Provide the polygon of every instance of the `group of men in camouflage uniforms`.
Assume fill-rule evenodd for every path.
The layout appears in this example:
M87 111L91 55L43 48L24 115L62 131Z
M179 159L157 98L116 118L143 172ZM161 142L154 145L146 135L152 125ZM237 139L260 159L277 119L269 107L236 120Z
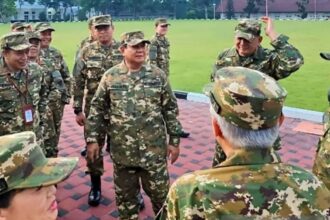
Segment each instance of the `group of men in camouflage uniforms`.
M109 14L90 18L88 24L91 35L82 42L77 52L73 72L74 82L72 87L68 69L61 54L55 49L49 46L53 29L48 23L38 23L32 33L28 25L16 25L12 31L29 31L8 34L1 39L2 58L0 73L0 117L6 119L0 122L6 134L32 129L44 144L45 155L49 157L56 156L61 121L64 105L69 103L72 88L74 100L73 106L77 124L83 126L87 152L86 156L88 172L91 177L91 189L88 199L90 205L97 206L101 199L101 177L103 170L102 147L107 142L110 147L109 151L113 162L116 200L120 219L138 219L139 210L144 206L140 191L140 185L151 199L154 212L162 219L213 219L242 216L272 218L321 218L330 215L330 192L315 176L300 168L283 164L275 151L281 147L277 129L283 120L282 108L287 92L275 81L287 77L303 64L303 56L287 41L288 37L276 33L272 20L268 17L261 18L265 26L265 32L275 50L261 48L261 24L254 20L243 20L235 27L235 46L219 54L211 77L212 84L205 87L211 101L211 112L217 145L212 169L190 174L178 179L169 190L169 176L167 166L167 156L173 164L179 156L180 137L188 137L189 133L184 132L178 119L178 107L169 82L169 42L165 36L169 25L166 19L156 19L156 36L149 42L141 31L123 33L119 42L113 39L114 24ZM329 170L315 165L314 170L326 184L329 177ZM317 155L329 155L327 150L321 147ZM260 140L254 136L267 137ZM247 142L246 136L251 136Z

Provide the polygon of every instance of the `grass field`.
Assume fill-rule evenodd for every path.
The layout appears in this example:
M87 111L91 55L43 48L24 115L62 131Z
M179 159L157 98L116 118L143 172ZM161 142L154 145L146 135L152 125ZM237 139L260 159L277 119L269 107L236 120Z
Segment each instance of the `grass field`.
M187 91L200 92L204 84L208 82L212 66L219 52L233 45L233 29L237 21L214 21L196 20L192 21L184 20L171 21L172 25L168 34L171 44L171 68L170 79L173 89ZM290 37L290 42L300 50L305 59L305 63L301 69L286 79L280 81L283 86L287 89L289 94L285 104L287 106L319 111L324 111L328 105L326 97L327 91L330 87L330 62L321 59L319 56L320 51L330 51L330 21L275 21L275 26L278 32L286 34ZM56 30L53 39L53 45L61 50L71 70L73 63L73 59L77 46L82 39L87 36L87 25L84 21L74 23L57 23L53 24ZM147 37L151 37L153 33L153 21L119 21L115 23L115 37L117 40L122 32L134 30L140 30L144 31ZM0 27L0 35L6 33L9 29L9 24L2 24ZM263 46L271 48L267 37L264 37Z

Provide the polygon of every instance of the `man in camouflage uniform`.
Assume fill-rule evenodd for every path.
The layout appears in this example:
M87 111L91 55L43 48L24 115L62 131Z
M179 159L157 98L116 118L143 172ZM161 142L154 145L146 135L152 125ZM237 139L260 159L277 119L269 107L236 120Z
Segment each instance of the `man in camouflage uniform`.
M124 33L121 37L121 45L120 50L124 57L124 61L107 71L103 76L91 104L90 113L86 124L88 157L95 161L99 155L98 136L102 131L100 125L106 123L110 137L110 154L113 161L116 201L120 219L138 219L138 213L139 209L138 196L140 189L140 180L144 190L151 200L154 212L158 212L166 198L169 186L169 176L167 168L167 155L170 155L171 163L175 162L179 155L179 148L181 125L177 119L178 109L177 103L166 75L161 69L145 62L147 50L146 45L149 41L144 39L144 34L140 31ZM105 122L104 115L109 115L110 122ZM167 144L167 133L170 137Z
M36 32L40 33L41 40L41 44L40 59L42 62L41 66L45 65L48 69L47 72L51 73L52 78L54 87L50 89L49 100L49 111L47 116L49 120L53 120L54 127L56 136L47 140L50 146L58 146L60 136L61 122L63 116L64 106L70 102L71 94L71 80L69 71L67 66L60 51L50 45L52 40L52 32L56 30L47 22L41 22L36 24L34 28Z
M150 40L149 51L149 62L154 65L155 65L164 71L169 78L169 63L170 57L169 53L170 47L170 43L166 35L168 31L168 28L170 25L165 18L159 18L155 20L155 36ZM180 133L180 137L187 138L190 134L190 133L183 131Z
M318 178L306 170L295 166L282 163L279 156L272 147L279 133L279 127L284 118L282 114L282 108L287 92L271 77L258 71L241 67L226 67L219 70L213 75L215 83L209 93L211 104L210 109L215 136L226 155L227 159L212 169L197 171L183 176L176 180L171 187L164 207L159 219L326 219L330 214L330 192Z
M76 117L76 121L80 126L84 126L86 118L89 114L91 101L102 77L106 70L120 63L123 59L119 49L120 44L113 39L113 34L114 28L110 15L95 16L91 20L92 25L96 30L96 35L98 40L84 47L80 52L75 65L76 67L73 74L75 83L74 92L74 102L73 106ZM104 173L102 152L101 151L97 161L92 162L87 160L88 173L90 174L92 183L91 190L89 194L88 203L93 206L98 206L101 198L101 175ZM97 125L103 128L98 137L98 145L102 148L105 142L106 130L104 124ZM84 98L84 92L86 88L87 90L86 96ZM84 114L83 111L83 103L84 99Z
M330 188L330 107L328 107L328 109L324 114L323 121L324 125L324 129L325 131L323 136L321 137L317 146L317 152L315 158L313 169L313 173L314 173L325 183L329 190ZM327 60L330 60L330 54L328 53L320 53L321 57ZM330 89L328 92L328 101L330 105Z
M0 41L0 45L2 52L2 61L0 67L0 136L2 135L16 133L23 131L34 131L37 136L39 144L43 146L43 136L40 124L40 115L45 114L47 103L46 95L47 94L43 87L44 83L43 81L41 68L36 63L28 63L28 54L30 45L24 32L12 32L2 37Z
M288 42L289 37L277 33L270 17L262 17L261 19L264 24L265 22L265 34L269 37L271 44L274 48L274 50L265 49L260 45L262 41L261 30L261 24L256 20L244 19L239 22L235 29L235 46L220 53L214 66L211 76L211 81L213 81L215 72L222 67L231 66L241 66L261 71L277 80L287 77L292 73L298 70L303 63L303 58L299 51ZM226 158L220 146L215 146L215 153L212 166L215 166L220 163ZM280 145L280 136L274 144L274 148L278 149Z

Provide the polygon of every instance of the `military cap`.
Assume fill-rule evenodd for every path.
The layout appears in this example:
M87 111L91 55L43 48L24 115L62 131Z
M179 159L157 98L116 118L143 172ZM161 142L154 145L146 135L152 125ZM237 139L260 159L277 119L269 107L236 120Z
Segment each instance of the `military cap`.
M330 60L330 53L327 53L321 52L320 55L323 59L328 60Z
M37 32L29 31L31 32L26 32L26 36L28 40L35 39L39 40L40 41L41 40L40 35L40 34L41 33Z
M249 41L253 40L256 36L260 36L261 30L261 24L259 21L250 19L242 19L235 28L235 37L242 38L243 38Z
M283 104L287 94L286 90L275 80L269 76L261 72L247 68L241 67L226 67L218 70L215 74L215 83L204 86L204 91L210 98L211 104L214 110L228 122L240 128L251 130L259 130L269 128L274 126L278 123L278 119L282 112Z
M165 18L157 18L155 21L155 26L157 27L159 25L170 25L167 21L167 19Z
M0 195L14 189L23 189L27 188L52 185L62 181L69 176L77 164L79 158L75 157L70 157L46 158L43 153L41 148L36 142L36 135L32 132L28 131L9 135L1 136L0 139Z
M39 22L35 25L34 29L35 31L42 32L47 30L54 31L56 30L52 27L51 27L50 23L46 22Z
M95 16L91 18L91 22L94 27L100 26L103 25L107 25L111 26L112 24L112 19L110 15L102 15L98 16Z
M30 26L28 25L30 24L28 24L21 22L14 22L11 26L11 30L14 31L16 31L22 29L22 30Z
M144 33L141 31L135 31L131 32L127 32L122 34L121 37L121 45L127 45L125 44L132 46L142 43L142 42L150 44L150 41L145 39L144 38Z
M20 50L24 50L30 47L30 45L26 36L25 32L12 32L8 34L2 36L0 40L1 49L11 49L16 51Z

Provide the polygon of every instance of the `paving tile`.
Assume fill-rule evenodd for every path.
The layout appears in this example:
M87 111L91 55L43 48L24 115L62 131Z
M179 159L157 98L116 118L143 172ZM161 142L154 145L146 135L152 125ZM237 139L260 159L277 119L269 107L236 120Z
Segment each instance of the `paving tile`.
M87 203L87 198L90 188L90 183L89 176L85 174L86 160L80 156L80 150L85 146L83 134L83 128L77 125L75 121L71 106L67 106L65 110L62 126L62 132L59 145L60 155L80 157L78 165L78 167L69 178L62 183L58 184L57 193L57 197L59 204L59 220L107 220L118 219L118 213L115 201L115 195L113 181L113 169L112 162L108 153L104 152L104 158L105 172L102 178L102 192L103 198L99 207L90 207ZM169 165L170 179L171 183L180 176L186 173L199 169L206 169L211 167L215 143L210 122L209 108L208 104L178 100L180 110L180 114L179 118L183 126L184 130L191 133L189 137L181 140L180 157L174 165ZM280 134L282 141L282 147L279 153L281 155L282 161L311 170L315 154L315 146L322 131L322 126L318 124L298 119L286 118L280 129ZM155 219L152 209L150 201L143 191L146 207L140 214L140 219L147 220Z

